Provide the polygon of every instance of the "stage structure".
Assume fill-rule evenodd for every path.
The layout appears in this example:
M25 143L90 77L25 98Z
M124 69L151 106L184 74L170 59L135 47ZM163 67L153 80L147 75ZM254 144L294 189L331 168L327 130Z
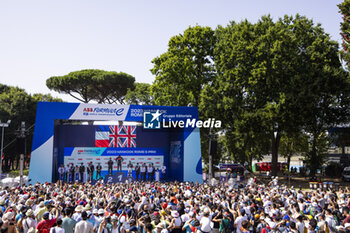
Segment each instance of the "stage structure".
M89 104L77 103L38 102L28 181L32 184L39 182L55 182L58 178L57 170L60 165L74 164L79 166L83 163L85 168L90 161L96 166L99 162L102 166L102 176L107 175L107 163L110 158L114 159L119 155L123 157L122 171L126 172L129 161L134 165L144 163L148 164L152 163L156 169L165 164L167 168L167 180L202 182L202 172L200 142L200 132L195 123L198 119L198 109L194 107L182 107L123 105ZM180 121L186 122L183 128L175 124ZM106 124L92 125L93 121L106 122ZM113 170L116 171L117 165L115 160ZM82 120L90 124L81 124ZM115 122L113 125L107 122Z

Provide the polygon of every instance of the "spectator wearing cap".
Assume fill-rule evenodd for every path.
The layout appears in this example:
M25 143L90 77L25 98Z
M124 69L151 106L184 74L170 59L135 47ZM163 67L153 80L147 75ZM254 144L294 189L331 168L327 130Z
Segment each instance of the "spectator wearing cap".
M97 216L98 214L97 218L95 215L95 221L94 230L96 231L98 230L100 225L104 219L105 211L104 209L100 208L97 212Z
M64 229L65 233L74 233L75 225L76 225L76 221L72 218L73 212L74 211L70 208L66 208L64 213L64 217L62 221L62 228Z
M38 233L49 232L52 227L53 227L56 222L58 215L58 211L56 211L56 218L50 219L49 220L50 213L47 211L43 213L43 220L39 222L36 228Z
M86 210L81 213L82 220L80 221L76 224L74 233L93 233L93 226L91 222L87 221L88 217Z
M32 209L28 209L26 212L25 216L27 216L22 220L23 232L26 233L30 230L28 229L36 229L37 223L36 219L35 219L33 210Z

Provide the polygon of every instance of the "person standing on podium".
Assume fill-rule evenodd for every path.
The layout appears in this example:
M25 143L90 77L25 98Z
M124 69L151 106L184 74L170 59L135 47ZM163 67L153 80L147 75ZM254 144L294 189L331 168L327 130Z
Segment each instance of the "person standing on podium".
M113 175L113 163L112 158L110 158L107 164L108 164L108 173L106 174L110 175Z
M146 165L147 164L143 163L140 169L141 173L141 181L146 181L146 172L147 170Z
M133 176L132 175L133 166L130 160L127 166L128 170L127 168L127 176L128 178Z
M119 155L116 159L117 163L117 172L121 172L122 170L122 163L124 159Z
M101 173L102 167L99 161L98 164L96 167L97 174L96 175L96 180L98 180L102 178Z
M139 181L140 167L138 162L135 167L136 180Z

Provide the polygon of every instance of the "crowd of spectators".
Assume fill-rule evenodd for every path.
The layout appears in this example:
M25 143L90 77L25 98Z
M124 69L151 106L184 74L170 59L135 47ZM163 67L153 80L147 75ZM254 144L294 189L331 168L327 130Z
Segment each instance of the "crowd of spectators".
M348 188L344 188L337 191L331 190L317 190L305 191L278 185L278 181L274 180L267 185L257 184L251 179L246 185L236 188L226 183L213 186L202 184L171 182L166 183L152 182L141 182L109 184L98 183L93 185L89 183L80 184L48 183L17 187L2 187L0 191L0 232L38 233L129 233L133 232L144 233L228 233L269 232L318 233L350 232L350 192Z

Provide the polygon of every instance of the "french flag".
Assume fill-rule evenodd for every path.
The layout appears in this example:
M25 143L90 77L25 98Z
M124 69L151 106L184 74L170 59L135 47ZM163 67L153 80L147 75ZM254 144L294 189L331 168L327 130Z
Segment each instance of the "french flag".
M96 129L95 134L95 147L109 147L109 127L107 126L100 126Z

